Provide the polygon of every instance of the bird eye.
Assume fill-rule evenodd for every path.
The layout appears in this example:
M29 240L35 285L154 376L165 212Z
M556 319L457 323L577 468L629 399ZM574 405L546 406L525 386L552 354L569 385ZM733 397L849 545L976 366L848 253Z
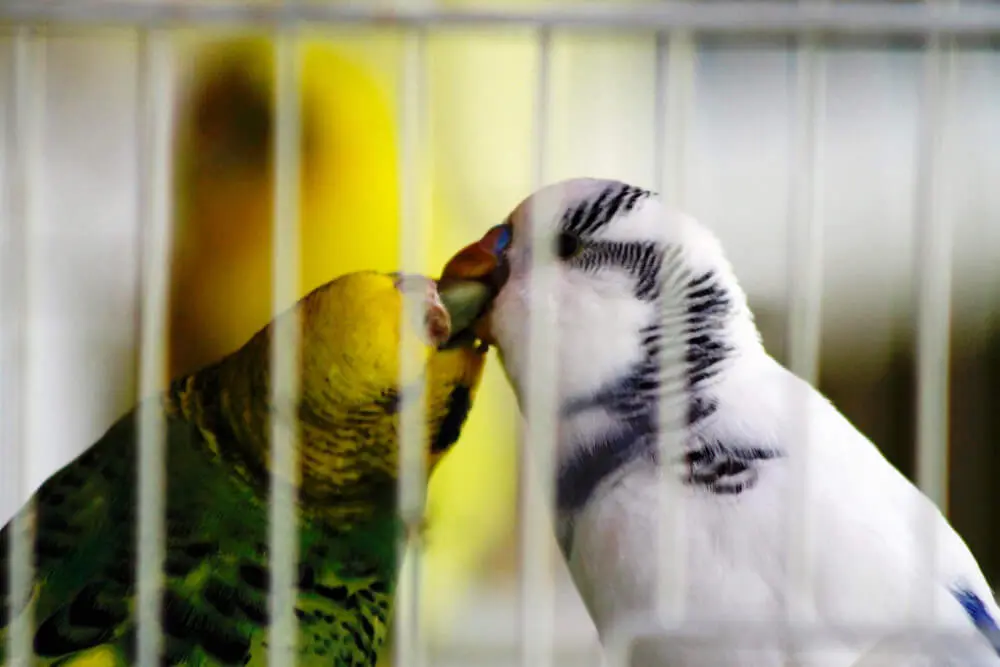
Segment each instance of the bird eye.
M564 232L559 234L557 238L555 251L557 256L564 261L572 258L579 254L583 247L579 237L573 234Z

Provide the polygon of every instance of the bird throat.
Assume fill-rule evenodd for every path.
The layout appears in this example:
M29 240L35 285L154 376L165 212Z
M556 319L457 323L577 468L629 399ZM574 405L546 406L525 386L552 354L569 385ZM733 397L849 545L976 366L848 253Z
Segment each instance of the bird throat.
M339 485L325 470L316 470L310 437L300 432L297 474L295 480L272 476L270 441L270 420L274 411L270 409L266 369L246 358L242 350L194 373L174 380L162 398L166 414L184 419L197 428L202 437L207 454L228 466L261 498L268 497L275 483L292 484L299 512L322 516L326 521L340 523L366 522L391 514L395 506L395 482L389 475L359 474Z

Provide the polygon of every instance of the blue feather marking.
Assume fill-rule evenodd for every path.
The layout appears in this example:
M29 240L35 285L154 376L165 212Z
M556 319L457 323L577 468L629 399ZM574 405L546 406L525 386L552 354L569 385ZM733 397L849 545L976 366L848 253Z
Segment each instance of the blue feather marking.
M951 592L960 603L976 627L990 642L996 652L1000 656L1000 628L989 612L984 601L973 591L963 586L953 586Z
M559 468L556 485L557 507L561 513L572 513L584 507L596 489L603 481L626 465L640 458L645 458L654 463L657 457L655 430L647 416L627 421L622 428L601 438L590 447L581 451Z
M657 442L653 425L646 415L625 422L623 428L612 433L606 434L590 447L584 450L559 467L556 483L556 505L559 516L557 540L566 560L571 557L574 533L574 521L577 514L589 501L599 486L618 471L634 462L644 459L651 465L657 465Z
M493 228L501 230L496 239L494 247L492 251L495 255L499 255L509 247L512 238L511 227L510 223L504 223Z

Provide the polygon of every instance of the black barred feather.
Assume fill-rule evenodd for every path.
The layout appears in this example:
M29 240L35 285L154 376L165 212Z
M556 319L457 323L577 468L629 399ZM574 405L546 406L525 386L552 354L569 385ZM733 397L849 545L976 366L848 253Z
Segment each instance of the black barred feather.
M560 221L559 234L573 235L575 252L563 259L571 268L596 275L603 271L617 271L631 277L635 299L656 304L657 312L680 324L679 340L664 341L663 316L639 331L642 357L617 379L589 396L563 403L561 416L565 418L598 407L613 415L619 427L605 439L579 449L578 454L561 466L557 483L557 505L563 518L559 543L568 557L572 542L572 516L584 506L600 483L641 458L655 463L659 459L656 412L664 392L684 392L677 397L687 405L685 427L692 427L714 414L719 405L707 385L722 372L735 349L726 332L736 312L736 301L716 271L694 274L680 244L660 245L653 242L613 240L614 233L607 228L615 219L632 211L639 203L656 195L650 191L613 181L594 196L585 198L566 210ZM756 485L759 462L783 456L784 452L728 443L709 442L690 438L678 462L683 467L682 481L716 494L738 494ZM670 381L671 369L661 369L663 345L682 345L683 354L682 383Z
M613 183L604 188L597 196L584 199L574 206L567 209L562 218L561 230L580 236L592 235L608 224L619 215L632 211L639 202L655 195L651 191L621 183Z
M667 308L661 291L667 288L683 305L683 312L678 315L682 328L686 383L684 387L689 401L687 423L691 425L709 416L715 409L714 401L699 388L717 375L733 349L725 337L725 330L736 306L717 275L710 271L692 276L684 260L683 248L675 245L664 247L651 242L617 241L591 237L618 216L632 211L638 203L656 195L650 191L622 183L612 183L594 197L587 198L567 210L561 219L560 233L574 235L580 238L582 250L566 261L575 269L591 273L608 270L624 272L633 279L635 298ZM655 404L662 386L660 371L663 324L657 320L639 332L644 354L642 359L616 382L584 400L576 400L564 407L564 416L601 404L624 419L631 418Z

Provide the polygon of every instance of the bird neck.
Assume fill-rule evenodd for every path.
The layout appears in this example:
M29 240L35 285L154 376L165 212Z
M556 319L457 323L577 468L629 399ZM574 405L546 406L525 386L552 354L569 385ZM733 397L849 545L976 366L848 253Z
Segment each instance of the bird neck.
M666 282L654 310L656 318L640 331L639 342L643 354L616 379L583 399L575 398L561 405L557 466L557 503L560 514L566 517L581 509L605 480L636 464L659 465L662 445L676 450L667 453L671 463L699 457L705 445L698 434L711 430L716 414L737 385L766 355L741 289L724 275L711 271L696 275L682 274L673 282Z
M316 477L315 450L329 443L314 443L317 432L333 431L327 424L311 424L309 429L302 430L302 411L311 413L303 402L299 404L295 417L298 434L297 442L295 479L272 478L271 417L275 412L271 405L267 349L269 338L258 335L240 350L205 368L174 380L163 398L167 413L179 416L195 426L202 436L206 453L230 467L260 498L266 498L275 483L292 484L298 512L313 515L325 523L343 526L395 520L395 483L389 476L366 476L365 485L340 483L328 476Z
M692 426L711 416L718 407L718 394L724 393L726 384L740 373L740 369L765 353L744 293L729 271L718 268L699 272L682 272L672 280L667 279L660 305L661 315L643 333L643 348L651 363L662 369L653 392L660 405L668 408L681 407L681 422L673 427Z
M216 457L231 465L239 477L256 490L265 490L269 484L268 458L264 452L267 435L268 409L266 403L267 391L260 395L253 377L242 371L240 364L233 363L240 353L236 353L195 372L173 379L163 398L166 414L179 417L195 426L203 437L205 447Z

